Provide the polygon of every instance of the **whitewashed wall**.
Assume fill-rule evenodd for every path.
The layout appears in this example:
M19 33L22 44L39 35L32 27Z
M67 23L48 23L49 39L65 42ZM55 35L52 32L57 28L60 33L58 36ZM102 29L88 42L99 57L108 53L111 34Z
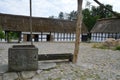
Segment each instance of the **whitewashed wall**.
M76 35L73 33L58 33L60 34L56 33L54 35L54 41L75 41ZM80 40L81 42L81 37L82 37L80 34Z
M52 33L51 34L53 37L53 41L64 41L62 42L67 41L75 41L75 37L76 37L75 33ZM32 34L38 34L38 41L47 41L47 35L51 33L41 33L40 31L40 33L36 32L38 33L33 32ZM30 32L22 32L21 39L22 42L23 40L24 33L25 34L30 34ZM80 36L80 42L81 40L81 34ZM35 40L33 39L32 39L33 41Z
M104 42L107 38L111 38L120 39L120 33L112 33L114 34L110 33L111 34L107 33L92 33L91 36L91 42Z
M6 42L5 39L3 39L1 40L0 38L0 42Z

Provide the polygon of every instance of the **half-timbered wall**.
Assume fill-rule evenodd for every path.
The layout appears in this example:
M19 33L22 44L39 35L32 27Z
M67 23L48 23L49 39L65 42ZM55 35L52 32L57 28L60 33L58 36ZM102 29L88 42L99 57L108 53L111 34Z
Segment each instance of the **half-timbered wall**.
M75 41L75 33L54 33L54 41Z
M32 35L33 33L33 39L31 40L35 41L35 40L34 36L37 35L38 35L38 39L39 43L41 41L75 41L75 37L76 37L75 33L52 33L54 32L50 33L52 32L47 33L43 32L40 32L36 33L38 32L34 33L33 31ZM21 41L27 41L26 37L27 39L27 36L25 36L30 34L30 32L29 32L22 32L21 39ZM81 37L81 35L79 36ZM79 39L81 40L81 38Z
M120 33L92 33L91 36L91 41L94 42L103 42L108 38L120 39Z

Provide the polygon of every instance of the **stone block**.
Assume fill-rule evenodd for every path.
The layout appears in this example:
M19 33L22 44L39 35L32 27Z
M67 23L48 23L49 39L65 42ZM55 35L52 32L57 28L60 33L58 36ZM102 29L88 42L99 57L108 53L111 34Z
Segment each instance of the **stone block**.
M11 72L9 73L4 73L3 75L3 79L1 80L15 80L19 77L18 76L15 72Z
M31 71L39 69L38 68L38 48L34 47L36 46L30 45L16 45L11 48L9 48L8 53L8 70L11 71Z

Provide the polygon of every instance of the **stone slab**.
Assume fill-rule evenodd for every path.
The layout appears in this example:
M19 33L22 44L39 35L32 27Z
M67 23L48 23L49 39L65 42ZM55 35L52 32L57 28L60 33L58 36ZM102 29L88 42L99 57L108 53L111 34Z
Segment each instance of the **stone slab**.
M8 71L8 65L6 64L1 64L0 67L0 74L4 73Z
M39 64L38 70L39 69L44 69L42 70L46 69L50 69L56 67L56 63L50 62L52 63L48 62L50 63L46 62L42 62L40 63Z
M14 80L18 78L18 75L16 73L12 72L11 73L7 73L3 74L3 80Z
M35 77L36 71L23 71L22 73L22 77L25 78L32 78L34 75Z

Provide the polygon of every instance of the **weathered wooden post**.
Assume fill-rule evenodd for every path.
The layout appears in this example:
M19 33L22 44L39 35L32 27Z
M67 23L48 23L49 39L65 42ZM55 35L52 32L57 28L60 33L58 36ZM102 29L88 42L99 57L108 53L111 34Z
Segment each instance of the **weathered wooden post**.
M78 4L77 17L77 21L76 34L75 46L73 58L73 63L76 63L77 61L79 51L80 37L82 24L82 4L83 0L78 0Z

